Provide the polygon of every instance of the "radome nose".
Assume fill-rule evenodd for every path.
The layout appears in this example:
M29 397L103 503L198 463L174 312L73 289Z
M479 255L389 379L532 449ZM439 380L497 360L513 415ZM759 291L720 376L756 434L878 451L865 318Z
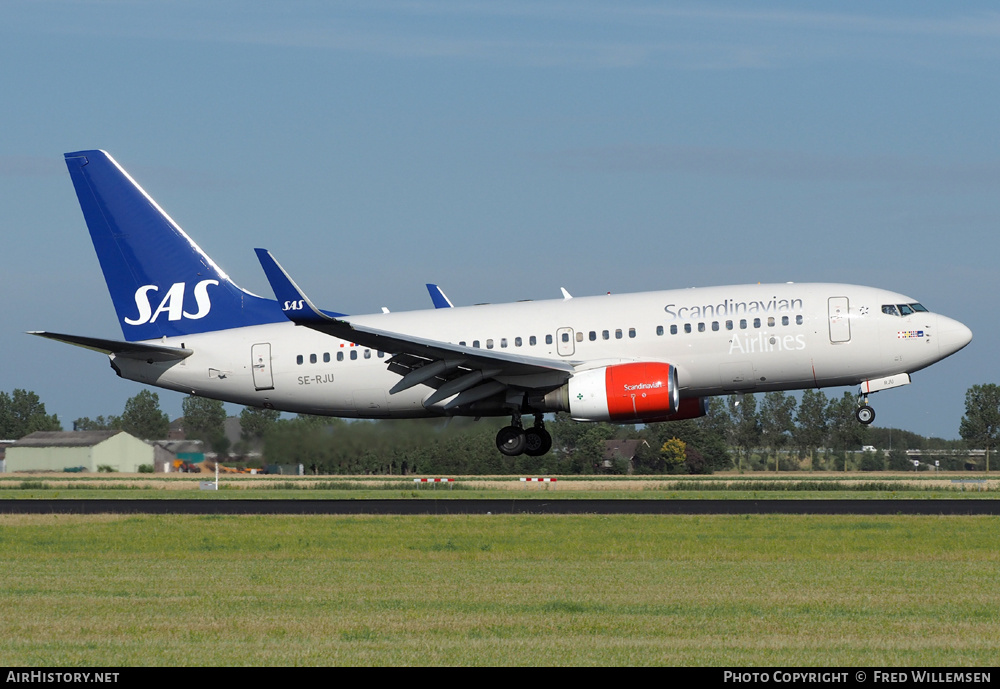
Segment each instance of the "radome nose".
M956 320L939 315L937 336L940 354L943 356L948 356L960 350L970 343L972 338L972 331L966 326Z

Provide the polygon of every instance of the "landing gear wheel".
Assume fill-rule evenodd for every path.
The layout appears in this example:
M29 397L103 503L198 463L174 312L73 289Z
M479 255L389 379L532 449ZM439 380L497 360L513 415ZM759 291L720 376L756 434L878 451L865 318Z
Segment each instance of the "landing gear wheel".
M875 420L875 412L872 407L865 405L858 408L856 412L856 419L862 424L869 425Z
M526 430L524 434L526 443L525 454L532 456L541 456L547 453L552 447L552 439L550 434L545 429L536 426Z
M496 439L496 446L501 453L507 456L517 456L524 453L527 444L525 431L521 428L513 425L502 428L497 434Z

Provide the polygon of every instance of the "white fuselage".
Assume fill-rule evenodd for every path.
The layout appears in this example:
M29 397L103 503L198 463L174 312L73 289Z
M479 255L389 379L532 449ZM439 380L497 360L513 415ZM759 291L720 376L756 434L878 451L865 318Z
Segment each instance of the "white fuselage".
M500 352L572 362L578 371L626 362L651 361L675 365L682 398L733 393L843 386L919 370L962 348L972 336L963 324L938 314L920 311L905 315L884 314L882 306L913 304L913 299L881 289L848 285L787 283L702 288L368 315L345 319L390 332ZM193 350L193 355L179 362L154 363L118 358L114 363L123 377L162 387L238 403L302 413L365 418L434 416L444 413L437 407L425 408L423 402L434 390L422 384L392 395L389 390L401 377L386 368L392 353L373 351L287 321L152 341ZM505 383L540 388L546 381L505 379Z

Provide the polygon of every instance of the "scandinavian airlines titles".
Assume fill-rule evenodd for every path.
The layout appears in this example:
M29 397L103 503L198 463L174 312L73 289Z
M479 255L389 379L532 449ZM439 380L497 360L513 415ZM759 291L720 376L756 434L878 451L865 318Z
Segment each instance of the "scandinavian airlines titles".
M740 301L725 299L721 303L689 306L681 306L671 303L664 307L665 312L674 319L701 318L733 316L744 314L763 314L796 311L803 311L803 300L795 298L791 299L780 299L775 296L770 301Z

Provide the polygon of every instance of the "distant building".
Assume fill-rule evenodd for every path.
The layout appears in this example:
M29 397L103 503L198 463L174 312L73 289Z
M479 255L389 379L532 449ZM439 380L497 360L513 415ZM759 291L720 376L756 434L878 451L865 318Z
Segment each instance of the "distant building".
M12 445L17 440L0 440L0 473L4 473L6 470L5 457L6 453L6 449Z
M623 461L627 462L627 473L630 474L634 472L634 458L639 448L643 446L649 447L648 441L643 440L609 440L605 442L605 449L601 464L601 468L605 470L611 470L617 462Z
M242 438L241 418L237 416L231 416L226 418L223 428L225 437L230 441L230 447L235 446ZM187 440L186 431L184 425L185 422L184 417L180 417L170 422L167 440Z
M168 429L168 434L167 439L172 440L186 440L186 434L184 428L184 417L180 417L170 422Z
M152 446L123 431L110 430L104 431L36 432L24 437L6 448L6 472L59 471L81 468L86 471L96 472L100 466L107 466L115 471L131 473L139 471L139 465L153 465L154 451Z
M166 473L178 471L177 461L199 463L204 460L205 456L203 444L201 440L161 440L153 442L154 456L153 464L155 473Z

